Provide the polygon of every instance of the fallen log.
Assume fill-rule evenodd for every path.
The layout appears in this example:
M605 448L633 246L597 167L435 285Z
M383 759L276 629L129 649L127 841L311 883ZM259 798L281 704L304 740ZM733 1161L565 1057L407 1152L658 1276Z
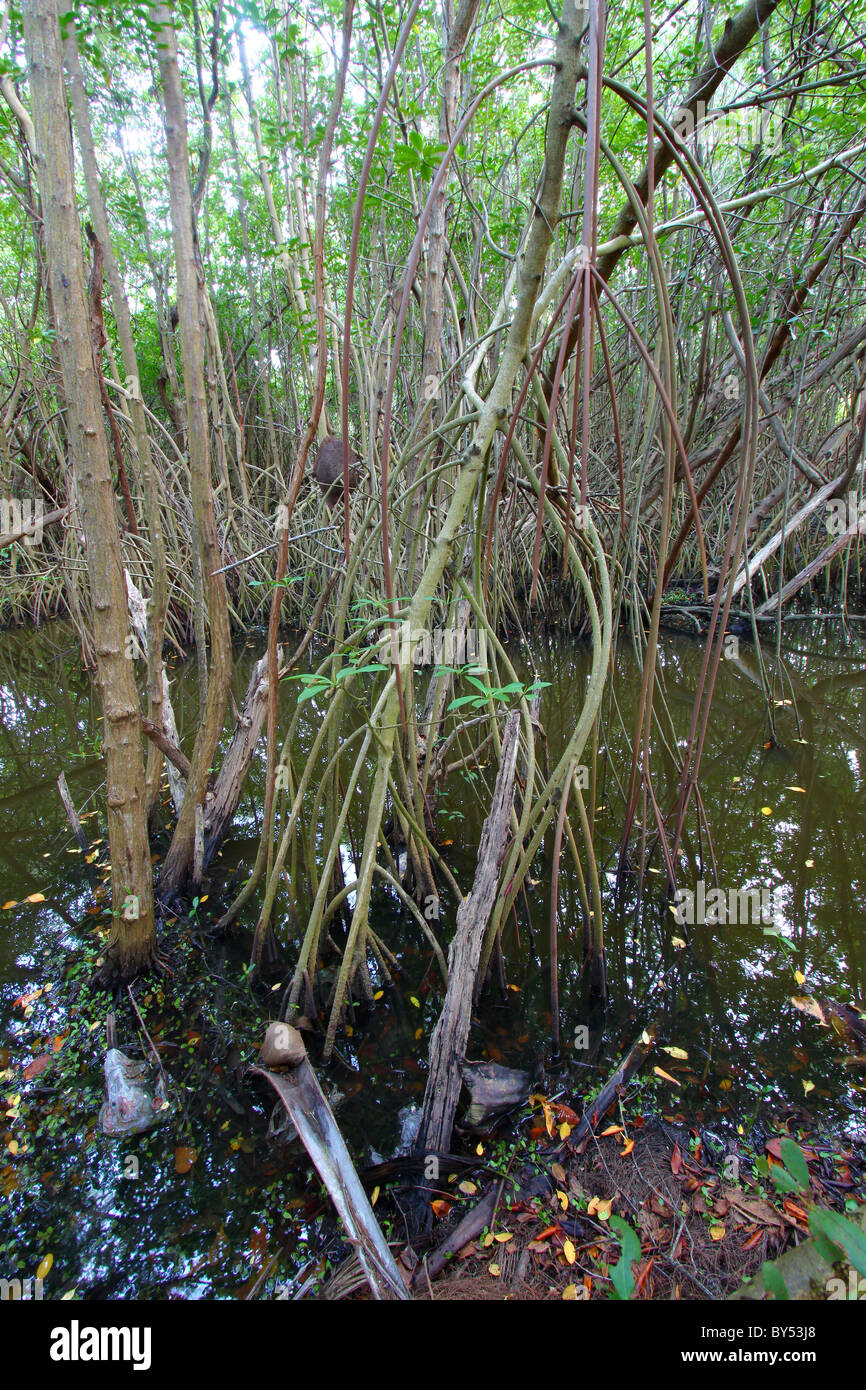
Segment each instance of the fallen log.
M786 603L827 564L841 551L851 544L853 536L845 533L835 539L813 560L808 564L778 592L769 598L756 609L756 617L768 616Z
M419 1286L424 1278L433 1279L439 1274L454 1254L479 1235L484 1228L491 1225L498 1205L504 1184L504 1180L490 1188L481 1201L472 1207L432 1255L417 1265L412 1278L413 1287Z
M0 535L0 549L4 549L20 540L36 535L47 527L56 523L66 516L69 510L67 505Z
M349 1239L355 1248L374 1298L380 1300L389 1294L399 1300L409 1301L408 1291L356 1172L336 1121L306 1055L304 1043L298 1031L283 1022L269 1025L261 1053L263 1065L250 1068L251 1074L263 1076L276 1091L313 1163L326 1186Z
M620 1065L585 1111L579 1123L568 1137L552 1152L561 1153L567 1148L579 1153L585 1148L591 1134L612 1107L631 1078L643 1063L654 1045L657 1025L651 1022L632 1047ZM550 1151L545 1155L550 1156Z

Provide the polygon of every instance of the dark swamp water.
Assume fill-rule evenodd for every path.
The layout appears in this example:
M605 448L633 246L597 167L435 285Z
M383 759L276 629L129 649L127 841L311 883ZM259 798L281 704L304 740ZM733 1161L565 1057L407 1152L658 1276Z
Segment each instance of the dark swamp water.
M0 1276L29 1276L50 1253L44 1296L170 1298L271 1297L304 1270L323 1271L337 1248L327 1201L301 1150L276 1144L266 1133L270 1102L244 1077L293 963L296 937L285 898L274 920L285 969L256 992L246 984L250 917L232 942L214 943L205 930L234 873L240 883L255 858L262 766L255 766L214 881L192 919L169 926L162 948L171 972L135 986L135 999L179 1098L162 1127L119 1145L98 1131L107 1000L88 986L104 922L99 704L82 669L73 630L59 622L36 633L6 633L0 640L0 1084L6 1117L0 1125ZM837 620L790 623L781 667L768 658L778 704L779 747L769 750L754 651L742 641L739 661L723 661L700 778L722 890L773 889L773 922L679 927L650 875L640 904L634 880L617 887L612 870L621 827L623 782L641 673L625 638L621 639L604 736L612 757L601 789L597 836L603 895L610 1002L604 1017L591 1008L581 970L582 923L576 885L564 857L560 882L560 999L564 1062L552 1069L547 965L550 865L541 854L516 922L504 933L506 991L490 988L474 1021L468 1056L532 1069L539 1089L577 1104L591 1097L646 1022L657 1019L659 1041L688 1055L658 1058L679 1086L647 1073L632 1083L648 1109L686 1119L729 1144L758 1136L770 1116L790 1116L849 1143L864 1140L862 1075L790 997L815 994L862 1007L866 958L865 640ZM443 993L435 959L405 909L382 888L372 910L376 929L400 963L400 973L369 1014L358 1014L322 1082L342 1096L336 1115L359 1165L392 1153L400 1137L400 1110L423 1096L427 1051ZM452 775L437 801L437 843L465 892L496 768ZM553 762L577 718L590 662L585 646L542 637L531 655L546 687L541 712ZM661 654L676 739L685 738L701 656L700 644L668 634ZM196 714L194 663L174 663L171 672L181 735L192 736ZM64 770L96 858L88 867L70 834L54 783ZM138 1056L134 1015L121 1005L119 1046ZM257 644L240 650L234 695L239 703ZM298 762L312 739L318 713L310 700L299 737ZM656 793L668 806L675 780L658 756ZM455 913L444 898L439 938L449 941ZM685 844L694 861L690 885L699 874L695 838ZM283 693L285 717L298 695L294 686ZM573 1047L586 1025L590 1049Z

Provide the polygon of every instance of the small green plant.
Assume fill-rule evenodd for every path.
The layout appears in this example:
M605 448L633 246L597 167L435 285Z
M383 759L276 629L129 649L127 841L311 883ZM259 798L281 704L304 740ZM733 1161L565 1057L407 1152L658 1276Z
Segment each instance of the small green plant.
M620 1258L616 1265L610 1267L610 1276L613 1286L613 1299L628 1301L634 1293L635 1283L632 1267L633 1263L640 1259L641 1251L640 1239L632 1226L624 1218L613 1214L610 1218L610 1227L619 1233L621 1248Z
M484 709L489 699L509 704L516 694L530 701L540 689L549 686L550 682L536 680L525 685L516 681L501 687L488 687L476 676L464 671L464 678L478 690L479 694L460 696L450 701L447 709L452 710L468 705L473 709Z

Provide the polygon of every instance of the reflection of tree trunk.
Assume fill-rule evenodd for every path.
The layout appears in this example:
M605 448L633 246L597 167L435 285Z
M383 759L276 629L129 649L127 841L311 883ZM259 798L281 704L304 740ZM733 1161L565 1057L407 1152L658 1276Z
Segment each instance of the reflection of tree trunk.
M194 523L194 541L210 629L212 661L203 716L195 742L184 800L159 882L163 896L175 895L187 886L193 870L196 806L202 806L211 766L223 725L232 668L227 597L216 532L210 474L207 401L203 362L202 303L190 181L187 125L177 54L177 42L168 6L154 3L150 12L159 32L157 50L161 80L169 171L171 214L177 278L179 328L187 422L191 498Z
M62 80L57 0L35 0L25 8L24 21L49 274L52 286L59 356L66 398L69 446L80 504L91 593L98 680L104 715L104 751L107 786L107 822L111 853L114 927L106 958L105 974L130 979L151 961L155 944L151 866L146 824L145 785L137 696L132 663L127 654L128 625L119 532L108 450L91 347L81 252L81 231L77 216L66 98Z

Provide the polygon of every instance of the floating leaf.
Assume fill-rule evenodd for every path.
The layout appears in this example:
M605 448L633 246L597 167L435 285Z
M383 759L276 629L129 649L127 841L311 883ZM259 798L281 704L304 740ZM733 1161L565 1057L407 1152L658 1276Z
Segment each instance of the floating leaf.
M195 1162L196 1154L194 1149L188 1146L178 1146L175 1151L175 1157L174 1164L176 1172L181 1175L188 1173Z
M24 1071L24 1076L27 1081L31 1080L42 1073L50 1064L52 1060L51 1055L47 1053L39 1056L31 1061Z
M661 1068L656 1065L653 1070L656 1075L674 1085L679 1087L682 1084Z

